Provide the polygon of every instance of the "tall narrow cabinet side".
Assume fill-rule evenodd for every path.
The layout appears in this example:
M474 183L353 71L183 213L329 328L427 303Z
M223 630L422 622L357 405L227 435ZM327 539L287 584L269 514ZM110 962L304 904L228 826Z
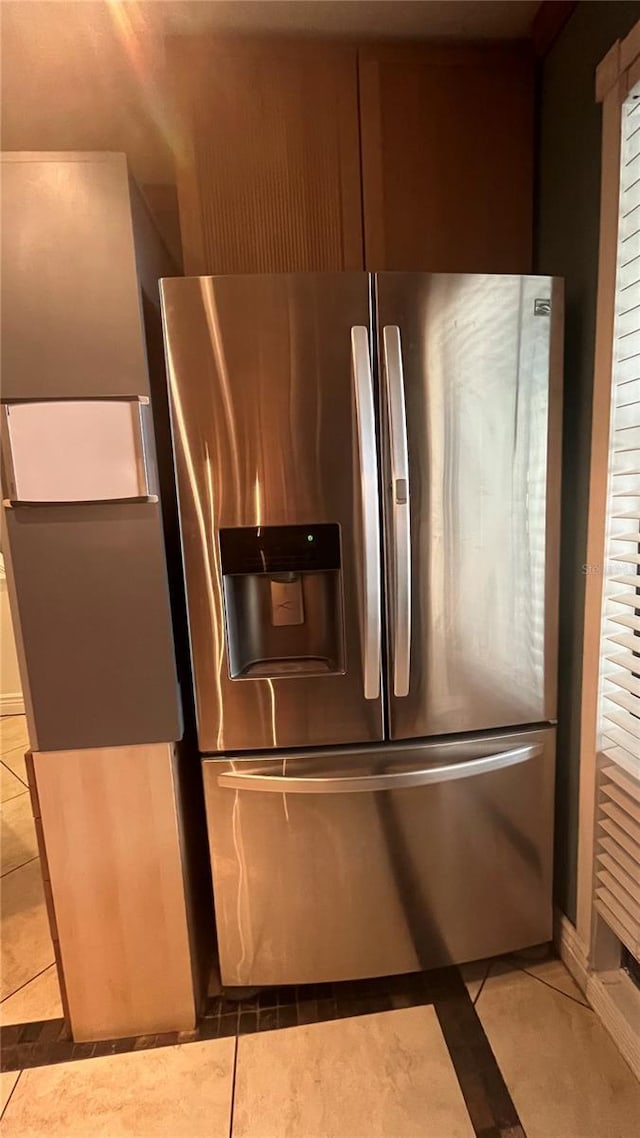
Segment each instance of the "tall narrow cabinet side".
M45 847L71 1030L76 1042L194 1028L196 1008L184 879L183 850L178 819L177 754L172 744L33 753L36 799Z

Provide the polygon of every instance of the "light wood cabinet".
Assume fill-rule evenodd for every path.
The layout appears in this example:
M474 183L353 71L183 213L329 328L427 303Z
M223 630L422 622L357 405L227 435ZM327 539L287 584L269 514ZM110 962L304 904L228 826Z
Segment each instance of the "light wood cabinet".
M533 60L524 48L379 45L361 49L359 56L361 130L366 268L371 271L394 270L411 271L525 273L531 269L533 172Z
M167 43L181 126L181 139L177 176L185 272L189 274L361 269L363 265L356 49L352 46L286 41L232 41L183 36Z
M56 953L66 992L66 1010L75 1042L194 1028L201 978L193 972L200 951L189 919L192 883L189 879L186 844L180 820L183 813L176 748L170 743L32 754L31 790Z
M178 189L185 268L187 274L341 270L347 269L517 273L530 272L532 235L534 68L526 46L351 45L319 42L184 37L169 41L168 49L178 107L181 133L178 166Z

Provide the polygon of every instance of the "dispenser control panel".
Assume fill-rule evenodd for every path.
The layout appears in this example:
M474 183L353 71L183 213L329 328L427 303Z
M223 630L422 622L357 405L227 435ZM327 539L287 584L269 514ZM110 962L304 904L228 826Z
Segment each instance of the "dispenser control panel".
M340 526L334 523L322 523L317 525L269 526L225 528L219 531L220 549L223 575L250 574L262 573L271 574L298 572L329 571L340 569Z

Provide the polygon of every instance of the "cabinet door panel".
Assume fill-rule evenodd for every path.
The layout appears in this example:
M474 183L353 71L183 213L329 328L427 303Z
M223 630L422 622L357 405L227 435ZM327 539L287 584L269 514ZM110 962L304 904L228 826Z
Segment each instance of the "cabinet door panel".
M227 41L185 37L169 42L170 61L180 114L181 137L178 164L178 190L186 274L252 273L359 269L363 268L356 48L351 46L285 42Z
M533 154L533 63L524 48L487 47L377 46L360 49L359 66L365 234L365 267L370 271L392 270L442 272L525 273L531 269Z

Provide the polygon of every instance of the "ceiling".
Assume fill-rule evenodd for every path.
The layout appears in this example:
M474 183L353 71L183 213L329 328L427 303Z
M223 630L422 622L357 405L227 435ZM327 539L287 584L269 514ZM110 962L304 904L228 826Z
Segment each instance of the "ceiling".
M175 183L173 156L177 133L166 73L164 43L166 35L204 32L438 39L515 39L527 37L540 0L275 0L74 0L4 0L0 3L2 84L2 144L4 150L117 150L126 152L135 177L143 184L162 187Z
M6 14L8 35L12 35L15 26L32 27L42 19L85 26L100 18L99 9L111 9L111 18L127 20L150 34L180 34L202 31L273 34L387 36L407 38L510 39L527 37L536 10L540 5L539 0L0 0L0 11ZM119 17L118 8L125 14Z
M527 35L539 0L396 0L155 0L137 6L146 9L148 19L175 33L206 30L230 32L293 33L312 35L352 35L451 38L519 38Z

